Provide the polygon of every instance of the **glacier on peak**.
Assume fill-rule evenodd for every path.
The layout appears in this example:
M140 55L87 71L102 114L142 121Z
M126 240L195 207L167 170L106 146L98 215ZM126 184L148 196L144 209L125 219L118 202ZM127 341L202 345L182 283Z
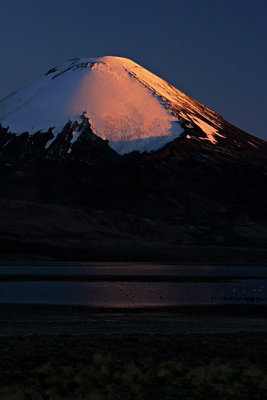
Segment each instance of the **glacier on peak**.
M149 71L129 59L118 57L102 57L100 58L89 58L73 59L61 66L50 69L47 73L34 83L21 89L0 101L0 122L3 127L9 127L10 132L18 134L25 132L32 134L38 131L46 131L52 127L55 135L61 131L67 121L81 121L80 116L84 114L89 119L94 133L102 139L108 140L110 147L120 154L129 153L136 150L141 152L157 150L176 138L184 131L180 123L181 119L186 119L190 123L205 119L200 128L207 134L207 138L212 144L216 143L216 135L220 126L220 118L217 114L203 106Z

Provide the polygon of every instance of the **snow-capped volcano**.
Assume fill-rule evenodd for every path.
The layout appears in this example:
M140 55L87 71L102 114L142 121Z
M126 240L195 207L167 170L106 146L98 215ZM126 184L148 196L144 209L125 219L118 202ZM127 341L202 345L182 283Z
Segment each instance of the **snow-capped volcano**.
M170 260L178 263L207 262L206 254L218 263L217 250L223 246L229 249L229 256L234 263L239 260L240 248L244 249L244 256L247 264L247 247L263 249L266 260L267 228L266 197L267 193L267 143L233 126L217 114L184 94L163 80L132 61L116 57L105 57L96 59L76 59L51 69L35 83L16 92L0 102L0 181L1 187L0 210L1 214L0 247L8 254L35 254L77 260ZM237 249L237 259L232 250L234 245ZM198 251L202 245L206 252ZM221 261L226 262L223 254Z
M220 133L223 120L219 115L192 99L163 80L129 59L118 57L103 57L101 58L86 58L70 60L62 66L53 68L33 84L23 88L7 97L0 102L0 124L11 133L20 134L27 131L31 136L39 131L46 132L50 129L53 134L46 143L47 149L51 146L68 121L72 122L72 137L68 152L71 152L71 145L78 140L82 130L79 126L83 120L83 116L88 119L93 133L102 139L107 140L110 147L121 155L136 150L140 152L157 150L181 135L187 126L187 138L192 139L189 129L198 126L200 130L197 140L204 140L213 144L217 143L218 138L225 138L224 134Z

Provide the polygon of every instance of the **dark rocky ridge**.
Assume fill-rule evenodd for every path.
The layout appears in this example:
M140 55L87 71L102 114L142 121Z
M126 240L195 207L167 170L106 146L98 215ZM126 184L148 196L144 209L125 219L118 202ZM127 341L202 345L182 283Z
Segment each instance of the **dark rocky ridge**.
M47 142L53 137L52 128L46 132L38 132L31 136L27 132L17 136L0 127L0 148L1 218L0 227L1 253L3 257L22 253L71 259L124 259L188 261L208 261L233 260L245 262L249 257L257 261L264 259L267 240L267 217L266 206L267 184L267 143L250 135L224 121L220 131L227 139L218 136L216 145L201 139L203 132L196 125L190 129L184 124L185 133L159 151L151 153L131 153L121 157L108 146L108 142L96 136L92 131L88 119L84 117L82 123L68 122L62 131L46 149ZM71 145L72 133L74 128L81 132L78 140ZM185 138L188 133L193 139Z

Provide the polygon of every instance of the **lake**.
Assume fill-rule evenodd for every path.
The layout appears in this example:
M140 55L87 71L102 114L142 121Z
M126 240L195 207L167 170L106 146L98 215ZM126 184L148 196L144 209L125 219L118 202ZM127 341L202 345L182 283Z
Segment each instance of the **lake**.
M95 263L59 264L36 266L16 265L0 265L0 303L5 304L83 305L98 308L148 308L234 304L250 304L267 305L267 267L199 265L194 266L130 263Z
M161 334L221 333L250 332L267 332L267 267L199 265L174 265L130 263L55 263L45 265L20 265L8 264L0 266L0 336L37 335L74 335Z

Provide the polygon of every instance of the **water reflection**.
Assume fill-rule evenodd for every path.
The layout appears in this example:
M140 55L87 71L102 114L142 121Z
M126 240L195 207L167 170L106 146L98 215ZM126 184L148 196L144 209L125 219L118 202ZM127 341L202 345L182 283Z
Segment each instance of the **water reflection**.
M230 304L267 304L267 287L265 279L244 279L239 281L215 282L70 282L0 282L0 303L58 304L85 305L97 307L147 307L168 306L191 305Z

